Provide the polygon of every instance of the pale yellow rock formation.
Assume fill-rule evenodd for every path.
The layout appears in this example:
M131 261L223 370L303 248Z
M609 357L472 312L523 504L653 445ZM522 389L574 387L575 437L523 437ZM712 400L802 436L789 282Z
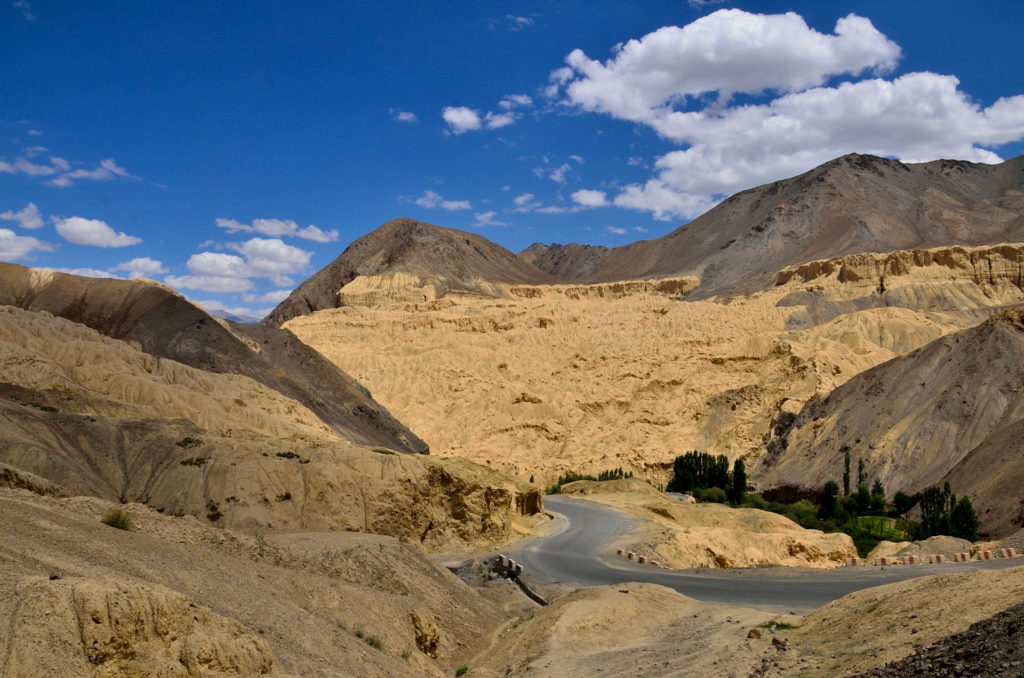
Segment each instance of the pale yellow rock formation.
M118 505L87 497L55 499L20 490L0 489L0 629L0 675L21 678L49 677L126 678L140 676L302 676L306 678L443 678L487 645L491 631L508 619L520 595L487 598L426 558L419 549L388 537L344 532L280 536L271 531L222 531L194 517L173 518L139 505ZM129 513L134 529L125 532L102 524L101 517L115 505Z
M424 303L405 303L409 295L396 289L376 295L371 306L347 306L292 319L286 327L363 383L384 406L430 444L433 453L489 461L493 467L547 484L567 470L595 473L621 465L664 483L670 459L693 448L752 460L762 454L766 437L781 413L796 413L813 395L823 395L856 374L946 334L975 324L1003 305L1024 302L1020 276L1021 245L982 248L952 248L854 256L813 263L779 274L778 286L746 296L682 302L672 300L687 287L681 282L669 292L651 291L652 282L615 285L514 286L514 298L447 297Z
M846 558L857 556L851 537L842 533L828 533L803 528L784 516L761 510L744 508L736 509L717 503L688 503L646 493L612 493L589 494L588 500L603 503L642 520L638 531L629 542L614 545L675 569L707 567L749 567L768 565L831 568L843 565Z
M367 531L396 536L434 549L494 544L511 538L519 521L534 518L542 511L540 493L523 482L464 460L398 454L383 448L364 448L340 439L305 407L249 378L201 371L170 360L158 359L85 327L47 314L0 306L0 420L0 462L58 485L54 492L94 495L107 500L144 503L172 514L194 514L226 527ZM4 484L32 488L41 484L13 472Z

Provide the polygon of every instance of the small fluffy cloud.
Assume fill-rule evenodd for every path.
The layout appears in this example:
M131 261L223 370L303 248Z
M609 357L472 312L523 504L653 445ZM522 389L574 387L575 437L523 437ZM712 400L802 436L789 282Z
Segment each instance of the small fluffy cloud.
M288 297L293 290L291 289L274 290L260 295L253 294L247 294L243 296L243 300L248 303L279 303Z
M475 220L472 226L506 226L508 223L496 220L496 212L492 210L474 214Z
M507 95L499 101L498 106L506 110L509 110L518 107L529 107L534 103L530 96L523 94L516 94L514 95Z
M606 228L607 232L612 234L619 235L623 235L627 233L626 229L618 227L610 226Z
M270 236L284 236L295 237L322 243L336 241L340 235L337 230L324 231L313 225L301 229L294 220L268 219L256 219L250 224L245 224L233 219L218 218L214 221L218 227L226 229L230 233L242 232L251 233L257 233Z
M42 217L37 207L34 203L29 202L24 208L16 212L9 210L0 214L0 220L7 220L16 221L21 228L26 229L38 229L44 225Z
M414 123L418 121L418 118L415 113L395 109L391 109L391 113L394 120L401 122Z
M481 118L479 112L473 109L462 106L457 107L445 107L442 111L442 118L447 123L452 134L458 135L466 132L481 129L482 125Z
M571 197L574 202L585 207L602 207L609 204L606 198L606 194L604 191L584 189L572 193Z
M565 183L566 179L566 175L571 169L570 165L566 164L563 164L558 167L551 169L547 175L550 180L560 184Z
M60 156L52 156L40 162L34 159L46 152L45 148L35 146L23 149L21 155L10 160L0 159L0 173L21 174L32 177L49 177L46 184L57 187L68 187L81 180L94 181L108 181L118 179L138 179L110 158L103 159L98 166L90 169L83 168L73 169L72 163Z
M111 270L116 271L123 271L127 273L130 278L149 277L159 274L164 274L168 272L161 261L148 257L138 257L130 260L120 263Z
M417 205L426 208L431 209L439 207L448 211L455 211L471 209L471 202L464 200L445 200L441 195L434 191L430 190L426 190L423 195L413 201Z
M313 253L290 245L276 238L271 239L253 238L245 242L230 244L228 247L244 256L246 265L249 275L257 277L268 277L298 273L306 269L310 262Z
M499 129L514 124L516 120L516 116L510 112L496 114L494 113L488 112L484 118L486 127L488 129Z
M710 6L721 4L725 2L725 0L687 0L687 4L692 8L697 9L701 9L705 7Z
M35 251L53 251L53 246L46 242L33 237L20 236L10 229L0 228L0 260L11 261L16 261L26 257Z
M230 293L247 292L253 288L252 278L267 278L277 285L286 286L294 283L288 276L307 270L313 253L290 245L278 239L253 238L245 242L228 244L227 247L239 254L205 251L192 255L186 263L190 276L166 276L165 282L173 287L220 293Z
M718 202L709 196L695 195L677 190L657 179L651 179L643 185L632 184L626 187L624 191L615 197L614 204L619 207L651 212L656 220L669 220L675 217L691 218L703 213Z
M52 217L57 231L65 240L76 244L108 248L131 246L144 241L140 238L116 231L103 221L75 216L68 218Z
M445 107L442 111L442 117L448 125L450 134L458 135L470 131L477 131L482 129L493 130L499 129L513 125L521 116L512 109L532 105L532 99L526 95L508 95L497 103L503 112L487 112L482 114L478 110L463 106L457 107Z

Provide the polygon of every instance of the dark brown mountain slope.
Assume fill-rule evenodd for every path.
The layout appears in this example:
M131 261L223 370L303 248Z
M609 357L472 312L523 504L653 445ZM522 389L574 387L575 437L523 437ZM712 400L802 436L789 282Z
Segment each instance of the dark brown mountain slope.
M372 276L400 273L419 278L446 293L490 293L486 283L530 284L556 283L556 279L518 258L511 252L479 235L432 225L400 217L388 222L352 243L339 257L304 282L263 320L263 326L276 327L296 316L339 306L338 291L359 276Z
M535 243L517 254L520 259L563 281L573 281L592 275L606 264L611 251L608 247L585 245L573 243L564 245L555 243L548 245Z
M822 399L809 401L789 428L779 426L756 475L762 487L792 483L813 487L842 478L844 453L849 450L854 466L864 459L869 479L880 479L890 494L900 489L911 492L948 480L958 494L968 494L978 508L983 528L997 535L1012 532L1024 523L1024 436L1024 308L1016 308L999 314L971 329L945 336L917 350L859 374Z
M428 446L374 401L367 390L288 331L265 327L222 323L172 291L151 282L88 278L0 263L0 304L36 311L45 311L91 328L107 336L127 342L153 356L166 358L209 372L247 376L308 407L337 434L358 444L378 445L405 452L426 453Z
M301 285L262 322L273 328L296 316L345 304L338 291L356 279L404 274L400 287L426 289L423 300L450 293L499 294L493 284L597 283L660 277L697 276L702 281L692 298L750 292L771 285L778 270L816 260L867 252L883 252L956 245L975 246L1024 241L1024 156L994 166L947 159L912 165L869 155L848 154L796 177L743 191L666 236L613 249L577 244L534 245L516 255L478 235L401 218L387 223L351 244L337 259ZM374 293L382 283L377 280L354 294Z
M878 157L852 154L837 159L796 177L743 191L663 238L639 242L609 251L607 263L581 281L596 282L676 275L697 275L702 283L693 296L752 291L770 285L777 270L809 261L862 252L879 252L953 245L981 245L1024 241L1024 155L996 166L945 160L919 164L906 164Z

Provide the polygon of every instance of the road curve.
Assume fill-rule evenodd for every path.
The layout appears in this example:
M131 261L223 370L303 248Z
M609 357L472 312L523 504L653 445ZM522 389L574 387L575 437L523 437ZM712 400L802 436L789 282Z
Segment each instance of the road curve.
M830 570L785 567L693 570L667 570L626 560L615 555L615 548L628 543L634 520L604 505L577 498L550 496L545 499L545 507L565 520L550 534L532 541L507 555L523 565L526 578L532 583L589 586L643 582L663 585L695 599L780 611L806 612L856 590L925 575L1024 565L1024 559L954 564L903 566L883 568L841 568Z

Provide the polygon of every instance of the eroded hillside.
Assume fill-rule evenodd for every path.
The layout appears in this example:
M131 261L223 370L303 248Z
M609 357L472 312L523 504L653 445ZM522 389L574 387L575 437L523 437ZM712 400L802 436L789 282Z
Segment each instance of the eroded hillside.
M1019 434L1024 421L1024 378L1019 367L1024 359L1024 311L1018 308L999 313L976 327L947 336L857 376L827 396L808 404L787 430L779 431L762 463L760 476L764 482L778 484L799 473L810 486L841 477L845 452L865 464L867 474L890 488L913 492L948 480L956 492L967 494L985 509L980 518L985 529L1004 535L1024 525L1024 498L1019 485L1024 469L1024 443Z
M946 248L854 256L813 263L779 273L775 285L752 295L679 302L689 283L658 291L652 282L594 286L507 286L504 299L454 296L423 303L406 303L403 293L377 295L365 305L331 309L293 319L286 327L369 387L381 402L426 439L436 453L480 460L523 477L547 482L565 470L596 471L619 466L656 470L675 455L693 448L751 458L761 455L772 428L797 413L810 398L826 394L864 370L921 347L946 334L972 326L1000 308L1023 302L1021 245L978 248Z
M524 483L469 462L399 454L384 447L361 447L344 440L306 407L249 377L208 372L150 355L79 324L45 313L0 306L0 362L4 374L0 392L0 461L48 480L72 492L109 500L145 503L169 514L192 514L223 527L369 531L396 536L430 547L500 542L511 536L516 518L540 511L540 496Z

